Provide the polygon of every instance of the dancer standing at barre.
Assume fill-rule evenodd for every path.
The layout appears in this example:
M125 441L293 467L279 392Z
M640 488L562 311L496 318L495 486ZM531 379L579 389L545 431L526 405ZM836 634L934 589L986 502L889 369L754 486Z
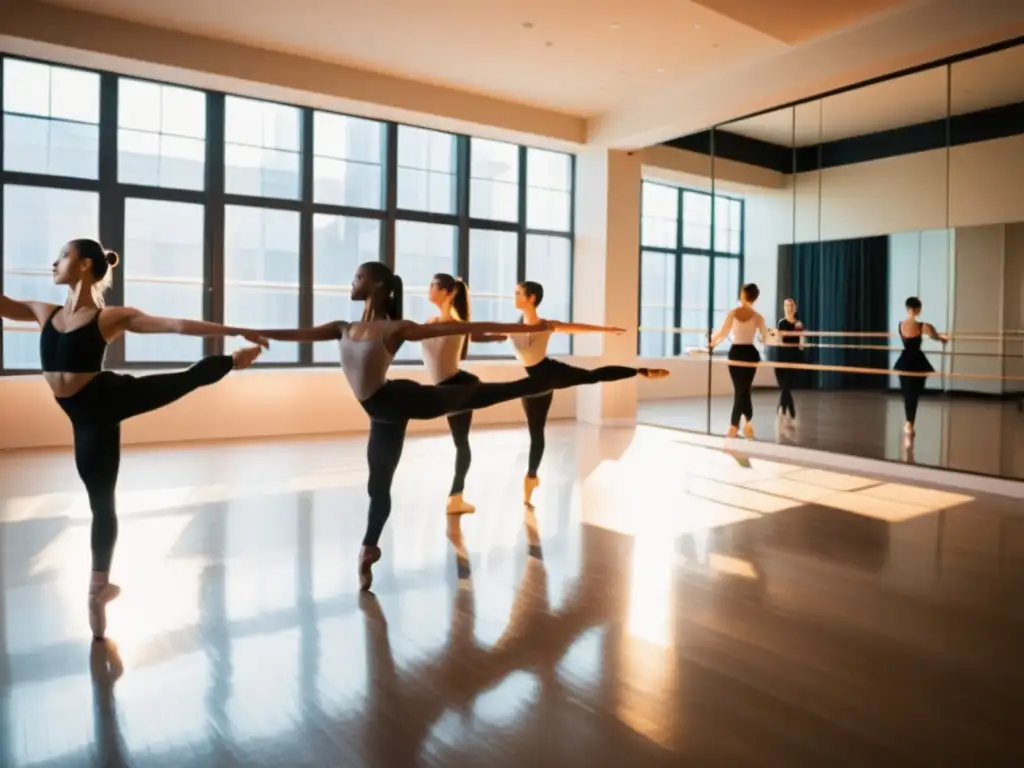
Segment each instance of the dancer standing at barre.
M739 296L739 306L729 311L720 329L709 340L709 351L731 334L732 341L728 354L728 360L744 363L748 365L729 365L729 372L734 388L734 400L727 437L737 437L741 416L746 419L743 429L746 439L754 439L753 420L752 387L757 369L756 364L760 362L760 355L754 345L755 331L759 334L762 343L766 342L768 331L764 319L753 307L759 296L759 287L752 282L742 286Z
M479 381L478 377L461 369L460 362L466 358L469 334L432 337L421 342L424 364L431 382L436 385L455 385ZM473 410L467 410L448 415L447 419L456 450L455 472L447 504L448 515L467 514L475 512L475 507L463 500L465 480L472 460L469 436L473 418ZM429 319L427 324L464 323L470 322L470 306L468 285L462 280L446 273L434 274L428 293L428 300L439 308L439 315ZM471 337L473 341L499 341L507 338L501 335L487 336L479 333Z
M72 423L76 469L87 491L92 516L91 529L92 574L88 594L89 623L95 639L102 639L106 629L106 605L120 594L120 588L108 580L118 529L115 500L120 458L120 426L123 421L173 403L198 388L218 382L233 369L248 368L261 352L260 346L252 346L228 355L209 356L185 371L137 377L102 370L107 346L127 332L146 334L175 334L191 336L241 336L264 347L267 342L252 331L206 322L153 317L129 307L104 308L104 294L112 282L112 271L118 264L118 255L91 238L68 241L52 266L53 282L69 289L64 305L32 301L16 301L0 294L0 316L11 320L36 323L41 328L40 345L41 370L57 401Z
M905 411L904 440L909 443L913 441L915 434L915 425L919 399L926 386L926 374L934 373L934 369L921 349L924 334L944 344L948 343L948 336L938 333L932 324L919 322L918 318L922 309L922 303L918 297L908 297L905 303L907 316L897 327L904 348L894 365L895 369L904 373L899 376Z
M622 366L604 366L593 369L582 369L547 357L547 348L552 332L576 333L623 333L625 329L620 328L554 321L544 321L539 318L537 308L543 300L544 290L542 284L525 280L515 288L515 307L522 312L521 321L533 325L544 323L548 326L545 330L511 337L514 353L523 364L529 377L543 383L545 392L522 399L530 436L529 463L523 486L524 503L530 505L533 492L540 482L537 474L545 448L545 426L553 398L552 390L581 385L615 381L641 376L647 378L662 378L670 374L666 369L637 368Z
M797 316L797 306L794 299L786 298L783 305L784 317L778 321L778 362L787 364L802 363L803 336L796 334L786 334L787 331L803 331L804 326ZM793 426L796 419L795 401L792 394L792 385L796 374L795 369L776 367L775 373L780 392L778 411L780 425Z
M402 343L451 336L463 337L477 333L522 334L547 330L547 324L529 325L489 323L440 322L422 324L402 320L402 281L382 262L366 262L358 268L352 284L351 299L365 303L362 319L357 322L334 321L313 328L261 331L265 338L298 342L339 341L342 369L353 391L370 420L367 454L369 468L368 493L370 500L367 526L358 563L361 590L368 590L372 583L372 567L381 557L379 541L391 510L391 485L402 454L408 421L427 420L459 412L487 407L540 391L537 383L527 378L512 382L482 383L475 376L457 384L431 386L404 379L387 379L387 372Z

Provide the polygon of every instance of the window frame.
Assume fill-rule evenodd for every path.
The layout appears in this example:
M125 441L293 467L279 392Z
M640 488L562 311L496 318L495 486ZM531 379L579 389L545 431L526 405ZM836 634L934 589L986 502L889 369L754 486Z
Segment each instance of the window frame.
M672 328L682 328L683 294L683 270L684 256L698 256L708 260L707 310L706 320L708 329L714 330L715 262L717 258L733 259L738 262L739 285L743 285L745 266L745 236L746 232L745 201L742 197L721 194L714 190L710 191L678 186L643 178L641 192L640 245L638 256L642 275L644 251L674 256L675 278L672 305ZM673 189L676 196L676 248L645 245L643 241L643 192L647 184ZM699 195L711 200L711 214L709 226L710 248L697 248L686 246L684 240L685 218L684 199L686 193ZM725 252L716 250L716 203L718 199L738 203L740 220L738 253ZM686 353L682 347L683 333L673 332L669 357L679 357ZM642 278L638 283L638 299L637 318L640 325L643 309ZM640 354L642 336L640 332L637 342L637 354Z
M449 215L397 208L398 134L400 123L220 91L196 88L173 82L3 53L0 57L0 84L6 60L20 60L99 75L99 167L96 179L7 171L0 162L0 191L7 184L96 192L99 197L98 235L107 247L122 253L124 249L125 201L129 198L159 201L196 203L204 206L203 265L204 298L202 319L223 323L225 290L224 223L226 205L297 211L300 215L299 250L299 326L312 326L314 310L314 215L323 214L381 221L380 260L392 268L395 263L395 231L398 220L454 225L456 229L455 261L451 270L472 284L469 260L469 239L471 229L509 231L517 235L517 282L526 279L526 247L528 234L566 238L570 255L570 309L574 302L576 180L577 174L576 156L570 153L570 214L567 231L528 228L527 224L528 146L517 144L519 166L517 222L470 217L471 136L455 133L455 210ZM185 88L205 94L206 123L204 183L202 191L124 183L118 180L118 112L120 78ZM228 95L300 109L300 193L297 200L227 193L225 188L226 132L226 102ZM381 163L383 203L378 209L314 202L314 113L321 112L377 122L384 126ZM127 361L123 337L108 347L107 368L118 370L156 370L181 368L182 362ZM267 368L305 368L337 366L337 362L314 362L313 344L300 344L296 362L257 364ZM117 269L106 301L112 306L122 305L124 297L124 269ZM39 369L7 369L4 364L3 337L0 332L0 375L38 375ZM205 338L203 344L203 355L221 354L225 347L223 338ZM470 360L512 360L509 354L469 355ZM0 158L3 145L3 90L0 86ZM3 240L0 236L0 292L4 281ZM396 361L397 365L421 365L420 359ZM0 234L4 225L4 213L0 204Z

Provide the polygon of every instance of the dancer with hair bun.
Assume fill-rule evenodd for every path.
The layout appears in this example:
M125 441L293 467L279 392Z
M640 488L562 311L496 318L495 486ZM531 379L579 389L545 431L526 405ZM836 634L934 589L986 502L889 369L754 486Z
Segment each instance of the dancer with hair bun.
M217 382L234 369L248 368L268 343L251 330L206 322L150 316L130 307L105 308L104 295L112 283L113 269L119 265L118 255L91 238L68 241L52 266L53 283L69 288L63 305L34 301L19 301L0 295L0 316L6 319L37 324L41 328L40 353L42 372L58 404L71 420L76 467L88 494L92 517L91 532L92 574L88 594L89 622L94 638L102 640L106 629L106 605L120 594L120 588L108 580L118 532L115 498L121 452L120 425L124 420L170 405L196 389ZM232 354L207 357L190 368L179 372L138 377L102 370L107 346L128 332L144 334L174 334L192 336L241 336L255 344Z
M901 372L899 378L905 409L904 441L911 444L916 436L915 425L919 399L926 386L926 376L921 374L934 373L934 369L922 350L922 340L925 335L944 344L949 340L947 335L939 333L931 323L918 321L922 308L922 304L919 298L913 296L906 299L905 306L908 315L898 326L899 335L904 347L893 368ZM906 375L913 373L920 375Z
M746 439L754 439L753 420L752 386L757 371L756 364L760 362L760 355L754 344L755 334L759 335L762 343L766 343L769 335L764 319L753 307L760 294L757 284L747 283L741 287L738 306L729 311L721 327L709 340L709 352L726 338L731 337L731 344L728 353L728 360L744 363L748 365L729 365L729 372L734 388L734 400L727 437L734 437L738 435L741 418L745 418L743 429Z

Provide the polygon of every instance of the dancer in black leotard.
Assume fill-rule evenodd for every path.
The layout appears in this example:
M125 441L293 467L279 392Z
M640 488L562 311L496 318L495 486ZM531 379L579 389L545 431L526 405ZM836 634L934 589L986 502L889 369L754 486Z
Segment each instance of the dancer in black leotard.
M904 347L893 367L898 371L921 374L934 373L934 369L921 349L924 334L944 344L948 342L948 336L938 333L932 324L919 322L918 317L922 309L922 302L916 297L909 297L905 303L907 317L898 326L898 331ZM919 399L926 386L926 375L900 375L899 379L904 402L906 421L904 427L904 438L907 443L912 442L915 436L915 424Z
M784 317L778 321L777 352L778 363L802 363L803 337L795 334L787 334L786 331L804 331L803 323L796 317L797 307L794 299L788 297L784 302ZM778 411L780 422L785 426L793 426L796 419L795 401L792 394L792 386L796 371L792 369L776 367L775 373L780 392Z
M147 316L135 308L119 307L104 309L103 294L112 282L112 269L118 265L117 253L107 251L95 240L79 239L68 242L52 266L54 284L68 286L68 298L62 306L32 301L19 302L0 295L0 317L38 324L42 330L40 340L41 369L59 404L72 423L76 468L87 490L92 516L91 535L92 575L89 593L89 621L94 637L103 638L106 626L105 606L121 592L108 578L118 531L115 497L120 458L120 423L127 419L166 406L200 387L213 384L235 369L248 368L260 353L260 345L244 349L231 356L210 356L183 372L137 377L102 371L107 345L127 332L200 336L241 336L265 347L267 342L251 331L205 322Z
M530 438L530 447L528 469L523 485L524 503L530 505L533 492L540 482L537 473L545 448L545 427L553 396L552 390L582 385L622 380L638 376L649 378L662 378L670 374L666 369L638 368L622 366L604 366L593 369L578 368L547 357L547 347L552 332L574 333L623 333L625 329L577 323L547 321L547 330L511 337L516 357L524 364L529 377L543 383L545 392L522 399L527 419ZM544 297L543 286L538 282L526 281L516 286L515 307L522 312L522 323L537 324L544 322L538 316L537 309Z
M425 385L406 379L386 379L386 373L403 342L470 334L522 334L547 330L545 322L534 325L459 322L420 324L402 320L402 281L384 263L368 262L359 267L352 284L352 299L366 302L362 320L354 323L338 321L307 329L260 331L265 338L286 341L310 342L334 340L339 342L343 371L355 395L371 420L367 452L369 468L368 492L370 499L367 527L359 560L360 587L366 591L372 584L372 565L381 558L379 540L391 510L391 484L400 459L409 420L427 420L465 411L483 408L538 392L539 384L530 378L500 383L484 383L474 376L462 382L438 386Z
M467 335L443 336L423 340L421 344L425 368L433 385L456 385L479 380L476 376L460 368L460 363L466 357L469 338L476 342L502 340L503 336L487 336L479 334L471 337ZM449 427L456 449L455 471L447 505L447 514L467 514L475 511L475 507L463 500L465 480L471 463L469 434L473 418L473 410L447 415ZM427 297L441 312L427 323L470 322L469 288L463 280L446 273L434 274Z

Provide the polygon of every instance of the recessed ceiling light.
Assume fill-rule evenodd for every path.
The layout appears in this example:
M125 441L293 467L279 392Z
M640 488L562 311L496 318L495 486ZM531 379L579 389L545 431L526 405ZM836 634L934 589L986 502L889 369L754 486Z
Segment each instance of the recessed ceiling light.
M520 26L525 29L530 29L534 28L534 24L531 22L525 22Z
M657 73L664 73L666 69L658 67L656 70Z
M702 28L702 25L698 23L694 25L694 29L699 30Z
M613 30L617 30L621 28L621 24L619 23L612 23L609 27Z

